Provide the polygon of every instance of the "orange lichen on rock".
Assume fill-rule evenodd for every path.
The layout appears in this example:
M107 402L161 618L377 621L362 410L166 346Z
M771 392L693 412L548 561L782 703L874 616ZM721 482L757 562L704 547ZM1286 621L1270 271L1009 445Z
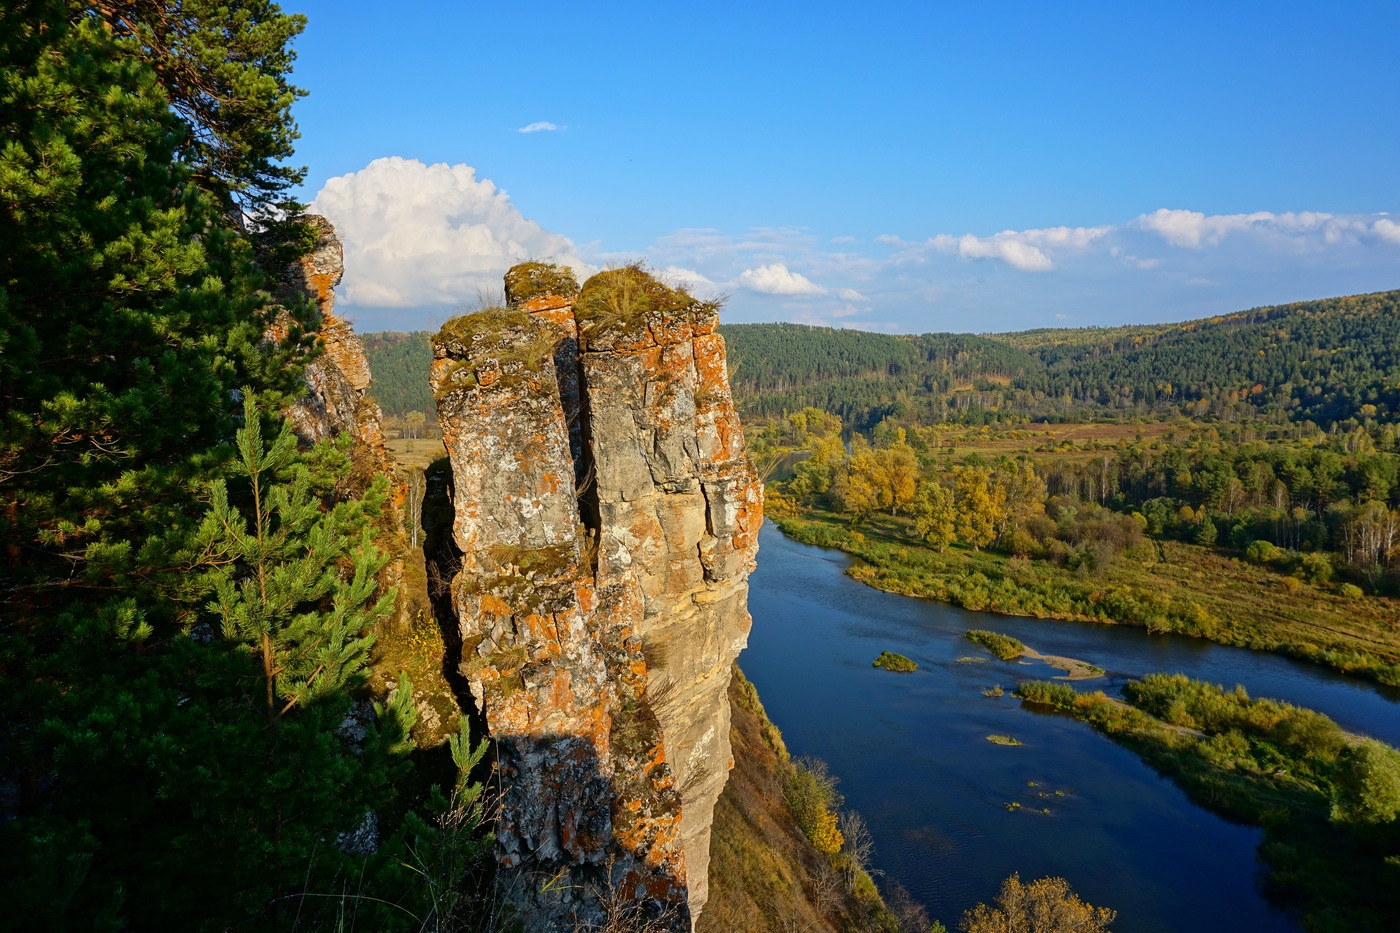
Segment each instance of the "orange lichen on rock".
M454 474L454 536L463 560L452 591L466 649L462 670L499 746L503 796L497 855L503 868L545 872L562 880L541 890L525 872L504 872L501 882L529 928L596 922L602 908L587 873L605 865L610 886L644 893L649 913L684 931L706 902L709 824L730 765L727 689L732 661L745 644L750 623L745 602L762 516L762 488L743 454L742 432L730 396L716 309L663 284L636 265L599 274L579 289L570 272L541 263L526 263L506 274L507 307L448 322L436 339L432 381Z

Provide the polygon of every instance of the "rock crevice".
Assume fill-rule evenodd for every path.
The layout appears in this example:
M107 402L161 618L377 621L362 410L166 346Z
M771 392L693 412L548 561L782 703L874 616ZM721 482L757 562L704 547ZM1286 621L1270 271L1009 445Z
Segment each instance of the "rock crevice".
M747 642L747 575L753 569L762 514L761 486L744 455L742 434L730 394L717 310L631 267L601 273L579 287L567 269L527 262L506 275L508 305L455 319L436 336L432 381L455 481L454 539L463 557L452 591L464 645L462 672L498 746L502 799L497 852L505 890L530 929L574 929L625 909L686 931L705 904L712 811L730 769L728 688L731 663Z

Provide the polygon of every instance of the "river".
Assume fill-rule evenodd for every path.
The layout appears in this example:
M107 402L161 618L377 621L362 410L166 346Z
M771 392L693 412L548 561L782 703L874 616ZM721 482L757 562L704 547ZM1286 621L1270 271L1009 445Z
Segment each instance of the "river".
M1116 933L1297 930L1294 919L1275 909L1259 894L1258 830L1230 823L1190 802L1183 792L1136 757L1069 716L1025 705L1010 695L1019 680L1046 679L1061 673L1039 662L1002 662L961 636L969 628L987 628L1014 636L1044 654L1075 657L1105 668L1108 676L1076 685L1115 694L1124 681L1152 671L1178 672L1323 711L1344 727L1400 746L1400 693L1283 657L1122 626L1005 617L882 592L846 577L847 555L792 542L768 522L761 532L758 568L749 580L753 631L740 663L795 756L812 755L828 762L850 807L866 817L875 842L874 867L905 886L952 930L964 909L993 899L1003 878L1017 871L1025 881L1048 875L1062 875L1087 902L1117 909ZM871 661L887 648L916 660L921 669L906 676L872 668ZM1024 744L1011 748L986 741L990 734L1011 735ZM983 689L999 684L1006 690L1001 698L983 696Z

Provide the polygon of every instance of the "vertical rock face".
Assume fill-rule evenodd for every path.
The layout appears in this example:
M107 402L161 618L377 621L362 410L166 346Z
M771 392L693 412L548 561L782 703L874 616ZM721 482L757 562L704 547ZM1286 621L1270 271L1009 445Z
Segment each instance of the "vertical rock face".
M498 849L505 888L531 929L568 929L626 910L686 931L705 903L711 814L731 766L727 696L731 664L748 637L747 576L755 561L762 489L743 455L742 435L730 396L716 311L632 268L602 273L579 288L568 271L532 262L515 268L506 278L509 307L458 318L437 335L433 383L455 480L455 537L463 559L453 590L464 643L462 670L498 744L503 797Z
M298 437L308 445L349 431L385 472L390 472L391 462L384 447L379 406L367 394L372 378L363 344L350 323L334 314L334 289L343 276L343 248L330 222L320 215L306 215L304 219L315 233L315 247L283 273L283 294L305 294L315 303L320 313L319 335L325 353L307 365L303 373L309 391L285 413Z

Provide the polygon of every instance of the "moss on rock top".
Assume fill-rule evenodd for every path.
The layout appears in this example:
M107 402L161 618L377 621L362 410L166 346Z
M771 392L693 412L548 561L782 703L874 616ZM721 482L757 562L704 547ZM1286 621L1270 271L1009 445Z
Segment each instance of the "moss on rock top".
M579 294L580 289L571 267L532 260L514 265L504 276L504 284L507 303L514 305L544 295L556 295L568 299Z
M606 270L591 277L585 282L575 308L575 315L582 329L623 330L643 325L652 314L677 314L688 311L699 304L696 299L681 289L671 288L656 278L641 265L636 263L616 269Z
M493 363L499 371L501 386L513 386L528 376L548 376L545 381L553 388L553 372L545 365L552 357L553 343L552 336L524 311L510 308L492 307L457 317L447 322L432 338L436 353L453 358L458 362L438 381L436 396L440 399L453 390L477 384L476 371Z

